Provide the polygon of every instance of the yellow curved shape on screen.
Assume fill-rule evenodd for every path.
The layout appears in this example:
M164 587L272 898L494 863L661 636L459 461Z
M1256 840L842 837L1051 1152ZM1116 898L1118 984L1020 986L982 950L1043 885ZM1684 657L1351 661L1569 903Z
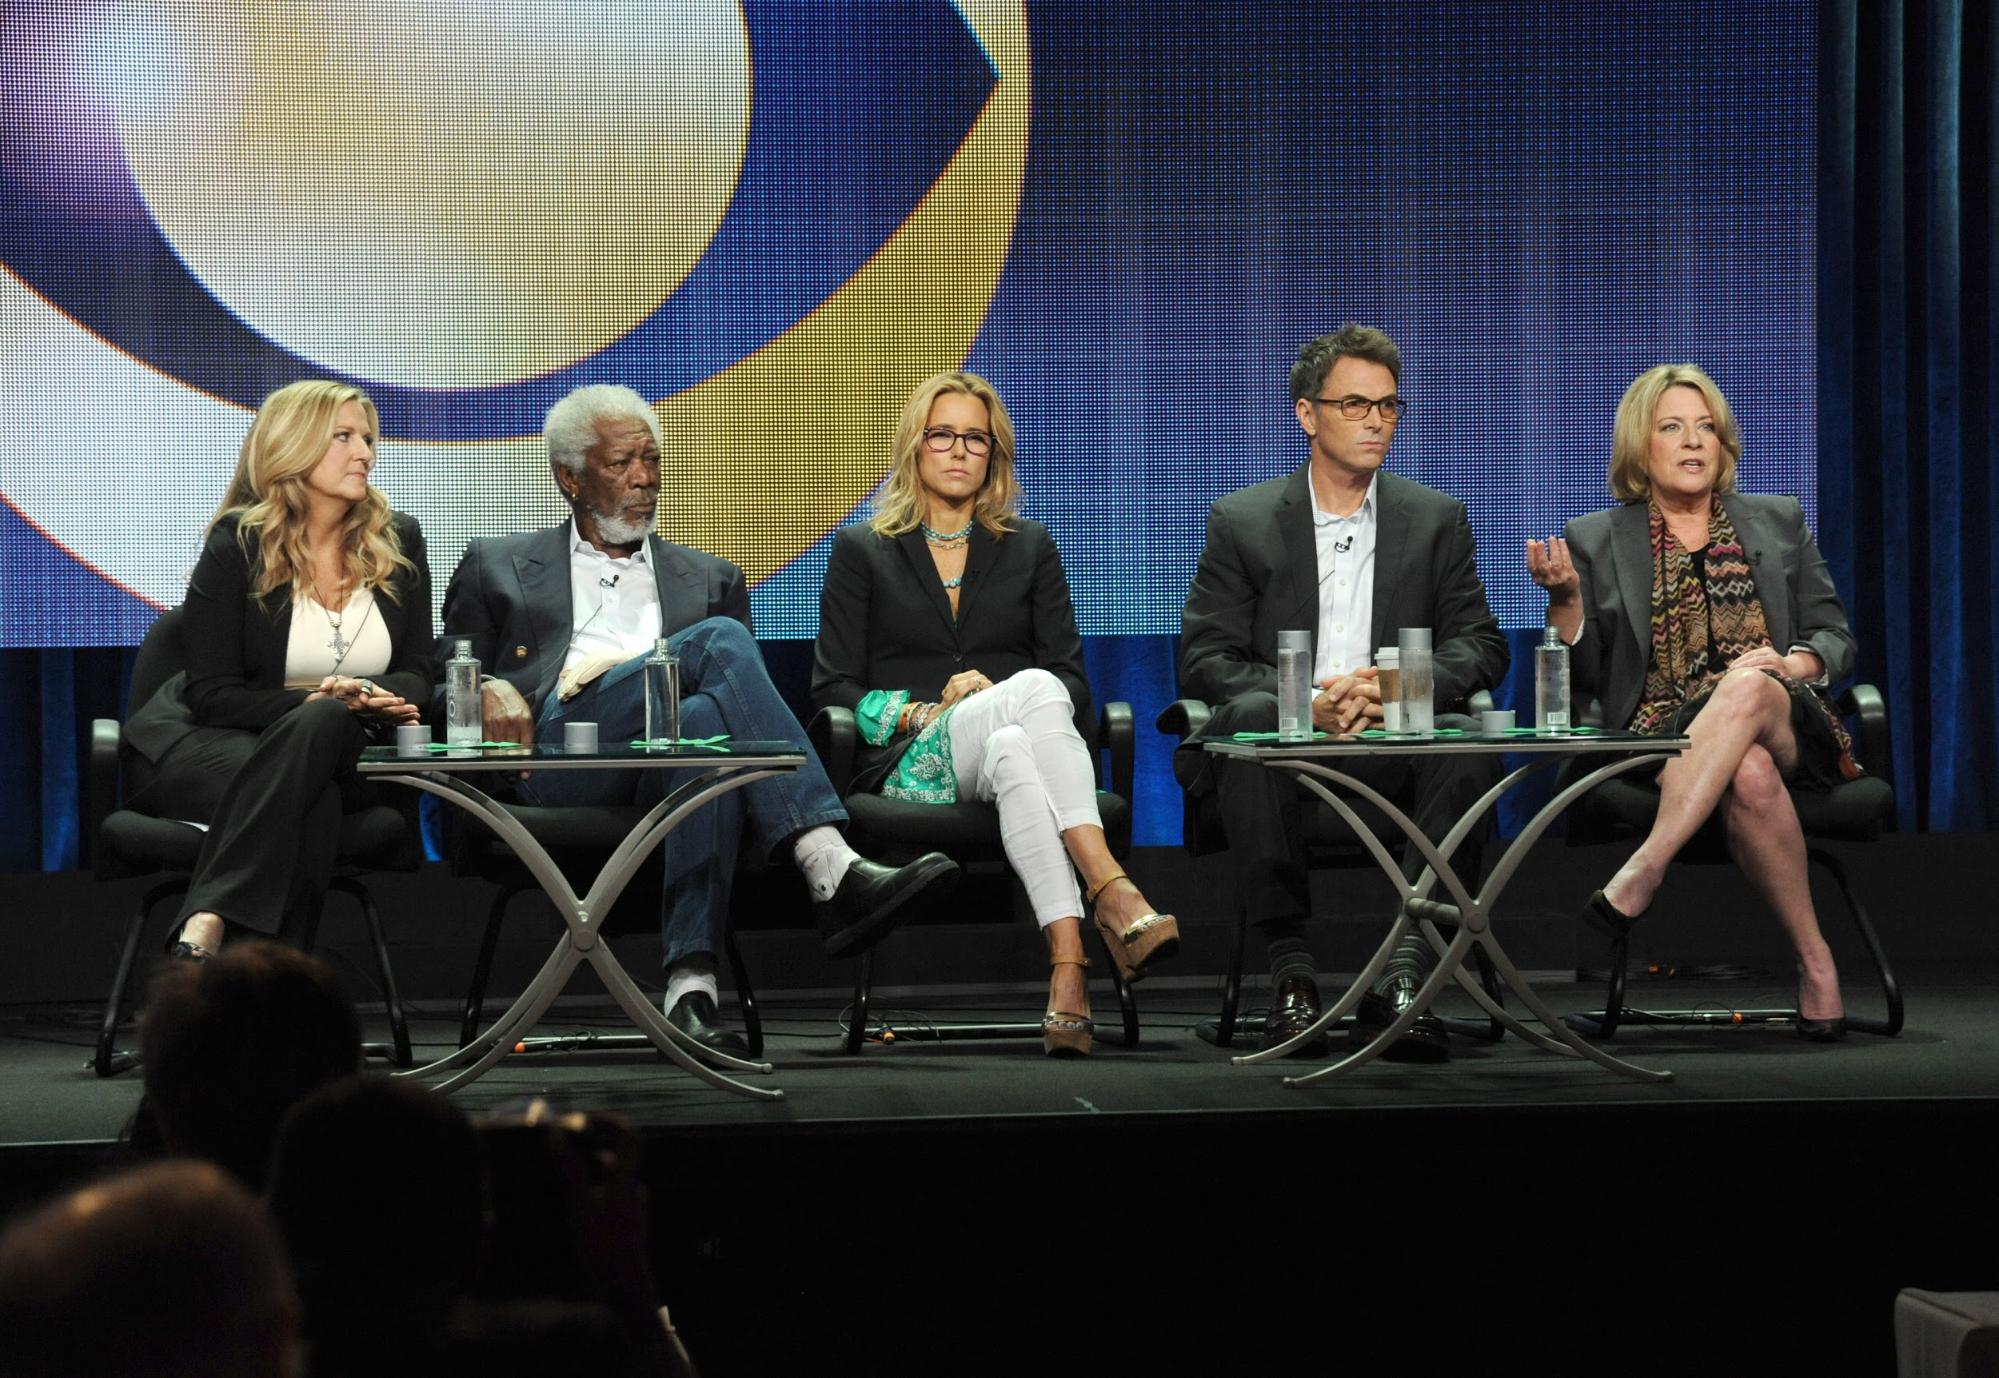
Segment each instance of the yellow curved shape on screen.
M657 404L663 435L662 535L731 559L754 584L795 558L846 517L882 481L899 409L917 383L939 371L961 365L983 324L1011 243L1024 172L1031 96L1027 26L1022 4L991 0L960 5L1000 77L956 155L916 210L861 269L810 315L779 338L715 376ZM810 482L780 481L804 471Z

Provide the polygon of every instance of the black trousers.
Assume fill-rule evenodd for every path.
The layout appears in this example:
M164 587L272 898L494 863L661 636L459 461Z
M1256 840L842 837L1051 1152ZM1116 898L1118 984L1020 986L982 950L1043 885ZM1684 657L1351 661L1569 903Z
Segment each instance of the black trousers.
M210 824L178 922L201 910L217 913L233 926L275 935L293 932L301 916L318 910L337 856L342 815L365 806L368 793L353 768L369 739L362 720L335 699L304 703L261 732L211 727L194 728L156 764L134 761L135 790L128 805L148 814Z
M1248 918L1269 941L1297 939L1311 910L1301 821L1304 806L1323 807L1288 774L1255 764L1207 757L1236 871L1238 900ZM1461 816L1499 777L1499 757L1480 754L1450 757L1378 757L1342 762L1341 769L1394 801L1433 842L1440 841ZM1256 692L1215 707L1206 736L1226 738L1237 732L1275 732L1277 725L1276 695ZM1491 821L1489 813L1450 860L1469 884L1477 878ZM1434 956L1416 933L1399 952L1390 972L1409 967L1411 958L1425 971L1434 965ZM1406 845L1401 853L1403 874L1412 880L1424 869L1420 853ZM1459 715L1439 715L1439 727L1470 727L1476 724Z

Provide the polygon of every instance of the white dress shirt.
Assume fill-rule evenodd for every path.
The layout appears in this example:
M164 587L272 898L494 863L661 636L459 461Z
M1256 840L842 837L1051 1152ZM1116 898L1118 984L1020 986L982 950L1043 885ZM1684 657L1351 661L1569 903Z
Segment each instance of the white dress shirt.
M650 652L662 631L663 620L656 582L648 560L648 546L643 541L630 558L612 558L581 537L572 519L571 531L572 635L563 666L566 671L593 657L608 655L624 660Z
M1351 516L1336 516L1322 510L1316 489L1316 476L1308 470L1308 482L1311 486L1317 559L1319 620L1315 645L1314 678L1315 684L1372 664L1372 598L1377 529L1375 481L1372 477L1362 502Z

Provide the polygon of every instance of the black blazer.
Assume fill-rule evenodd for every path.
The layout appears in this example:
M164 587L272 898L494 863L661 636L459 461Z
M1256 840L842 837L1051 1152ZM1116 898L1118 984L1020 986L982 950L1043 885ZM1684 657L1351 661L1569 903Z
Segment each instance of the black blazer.
M237 542L237 520L232 514L214 526L193 572L181 614L180 639L186 672L170 681L125 725L125 741L153 762L196 726L261 731L304 702L310 690L284 688L285 664L292 614L291 589L275 589L262 604L251 594L257 563ZM435 677L431 583L422 531L416 519L397 512L391 520L403 551L416 569L391 580L375 601L391 640L390 669L372 678L385 689L421 706L429 699Z
M440 664L455 654L455 641L468 638L484 672L513 684L537 715L547 695L554 691L573 636L573 611L570 554L574 524L567 519L555 528L471 541L446 590L437 658ZM671 635L711 616L727 616L754 630L743 572L733 563L695 549L666 541L655 534L648 537L647 556L660 598L663 632ZM435 714L442 717L442 685L436 688Z
M1651 655L1652 558L1647 504L1639 501L1574 519L1563 532L1580 580L1584 611L1583 628L1572 650L1572 688L1578 696L1595 694L1601 702L1606 727L1626 727L1637 709ZM1804 522L1801 505L1794 497L1733 494L1719 498L1746 552L1773 646L1782 654L1807 644L1823 661L1830 685L1849 676L1858 648L1824 560Z
M1277 633L1286 629L1317 629L1319 617L1317 553L1307 468L1226 495L1211 506L1204 549L1184 609L1180 666L1181 692L1218 704L1251 692L1276 692ZM1433 630L1435 701L1438 711L1463 711L1472 693L1495 686L1506 674L1511 657L1476 570L1473 538L1463 503L1442 493L1385 471L1378 474L1371 646L1391 645L1401 627L1429 627Z
M997 683L1026 668L1052 672L1069 691L1080 731L1088 742L1091 701L1071 596L1056 545L1044 524L1022 518L1013 532L998 540L982 526L973 526L956 620L920 530L885 539L862 524L841 529L833 543L821 599L820 631L815 646L812 698L816 707L855 707L870 690L906 689L917 700L936 700L950 676L974 668ZM889 769L905 742L863 751L852 788L870 790Z

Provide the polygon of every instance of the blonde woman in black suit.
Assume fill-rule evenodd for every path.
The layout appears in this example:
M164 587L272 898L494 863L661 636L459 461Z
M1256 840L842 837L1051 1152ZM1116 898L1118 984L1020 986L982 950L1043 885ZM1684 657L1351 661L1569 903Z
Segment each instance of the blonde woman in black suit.
M210 825L176 931L175 955L199 960L219 950L229 932L277 933L299 905L317 903L331 873L342 813L363 803L354 764L372 735L418 719L435 674L431 586L422 536L416 520L395 512L371 481L379 422L371 399L353 386L309 379L280 388L262 404L244 442L234 476L210 528L181 610L180 638L186 666L131 718L125 735L137 754L134 808Z
M1079 634L1059 554L1045 526L1019 517L1013 426L994 388L976 375L953 371L923 382L903 409L887 488L873 521L841 531L833 544L822 600L813 685L814 703L851 708L867 744L854 786L917 801L980 800L996 804L1008 859L1021 877L1048 943L1052 972L1043 1048L1051 1054L1085 1054L1092 1037L1080 920L1087 908L1129 981L1178 949L1177 920L1154 910L1108 850L1097 809L1090 751L1075 725L1091 708Z

